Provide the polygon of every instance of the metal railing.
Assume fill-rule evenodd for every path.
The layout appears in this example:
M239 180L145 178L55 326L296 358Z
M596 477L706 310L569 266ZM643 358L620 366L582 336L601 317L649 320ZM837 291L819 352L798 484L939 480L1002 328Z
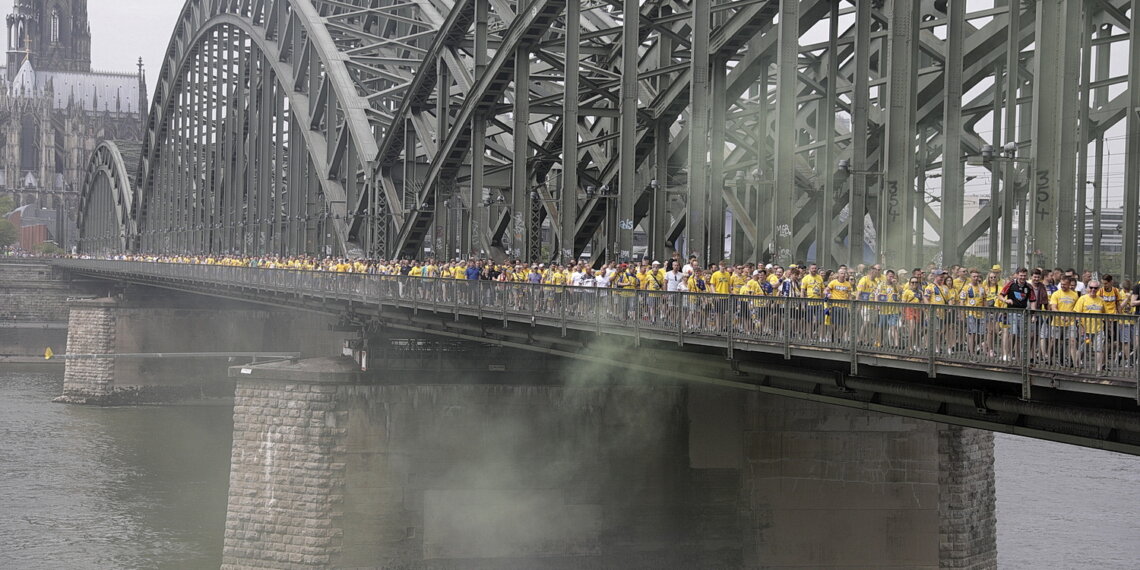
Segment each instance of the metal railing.
M591 288L506 282L186 264L117 261L61 260L55 263L67 268L320 297L446 313L561 328L625 334L639 341L644 337L720 345L730 350L764 350L792 357L793 351L808 351L850 361L854 371L865 357L893 359L933 373L946 366L1003 372L1024 382L1023 396L1028 397L1030 376L1061 377L1099 382L1137 381L1138 316L1128 315L1076 314L981 307L949 306Z

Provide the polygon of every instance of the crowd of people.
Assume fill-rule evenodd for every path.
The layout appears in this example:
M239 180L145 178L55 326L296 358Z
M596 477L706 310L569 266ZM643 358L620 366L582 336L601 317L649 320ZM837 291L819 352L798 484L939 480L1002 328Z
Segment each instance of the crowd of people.
M1035 364L1093 367L1100 372L1111 365L1126 367L1132 363L1135 314L1140 302L1140 284L1118 283L1112 275L1079 274L1071 269L1019 268L1007 275L998 264L985 271L955 265L949 268L884 269L880 264L822 269L817 264L700 264L695 255L687 259L675 254L664 262L608 263L596 269L587 264L500 262L489 260L377 260L299 256L285 257L119 255L112 259L362 274L395 275L417 278L534 284L560 292L563 288L596 288L616 291L609 312L650 321L670 321L685 313L687 328L720 330L730 327L741 334L792 334L808 343L856 340L882 347L921 352L928 347L940 354L957 354L1003 361L1030 358ZM797 298L789 314L773 310L779 305L769 298ZM1031 339L1029 354L1019 352L1021 336ZM932 329L940 332L936 343L929 343ZM693 293L698 295L664 295L660 292ZM650 293L632 295L637 289Z

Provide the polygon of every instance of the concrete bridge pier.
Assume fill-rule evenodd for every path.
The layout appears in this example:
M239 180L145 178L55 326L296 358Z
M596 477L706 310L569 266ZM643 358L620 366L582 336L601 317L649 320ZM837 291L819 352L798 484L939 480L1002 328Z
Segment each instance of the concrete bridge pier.
M181 358L167 355L188 353L278 352L328 354L337 350L344 334L330 331L330 318L293 311L264 309L258 306L167 292L140 289L123 296L70 300L66 353L77 357L67 357L63 392L57 402L103 405L165 403L194 399L233 396L233 382L226 378L227 357Z
M754 393L657 382L550 385L519 385L527 379L507 369L498 383L462 384L459 378L395 376L363 381L352 359L338 358L231 368L237 382L231 479L223 567L333 567L508 569L633 568L995 568L992 435L888 415Z

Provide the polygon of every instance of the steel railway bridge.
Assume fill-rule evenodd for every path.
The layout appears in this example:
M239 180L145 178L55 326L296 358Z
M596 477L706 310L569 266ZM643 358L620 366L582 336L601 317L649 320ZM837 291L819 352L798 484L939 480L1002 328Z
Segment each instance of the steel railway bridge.
M672 248L716 259L856 263L868 255L900 264L930 262L935 244L941 264L955 263L982 238L994 263L1084 266L1086 218L1094 216L1094 257L1101 249L1100 206L1108 195L1122 194L1124 274L1135 277L1140 145L1140 82L1140 42L1131 42L1137 0L978 1L720 0L688 3L668 0L189 0L178 20L165 58L141 149L101 145L91 159L80 215L82 252L230 253L521 258L532 261L666 256ZM979 177L988 198L967 218L964 184Z

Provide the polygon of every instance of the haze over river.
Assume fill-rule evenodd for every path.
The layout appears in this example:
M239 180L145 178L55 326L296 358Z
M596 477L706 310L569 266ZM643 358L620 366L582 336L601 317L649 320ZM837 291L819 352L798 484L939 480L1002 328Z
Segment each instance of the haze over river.
M50 403L62 390L62 368L0 369L0 566L7 569L216 568L220 565L226 506L233 409L225 406L91 408ZM1002 569L1084 568L1133 569L1140 566L1140 458L998 434L997 443L998 526L999 564Z

